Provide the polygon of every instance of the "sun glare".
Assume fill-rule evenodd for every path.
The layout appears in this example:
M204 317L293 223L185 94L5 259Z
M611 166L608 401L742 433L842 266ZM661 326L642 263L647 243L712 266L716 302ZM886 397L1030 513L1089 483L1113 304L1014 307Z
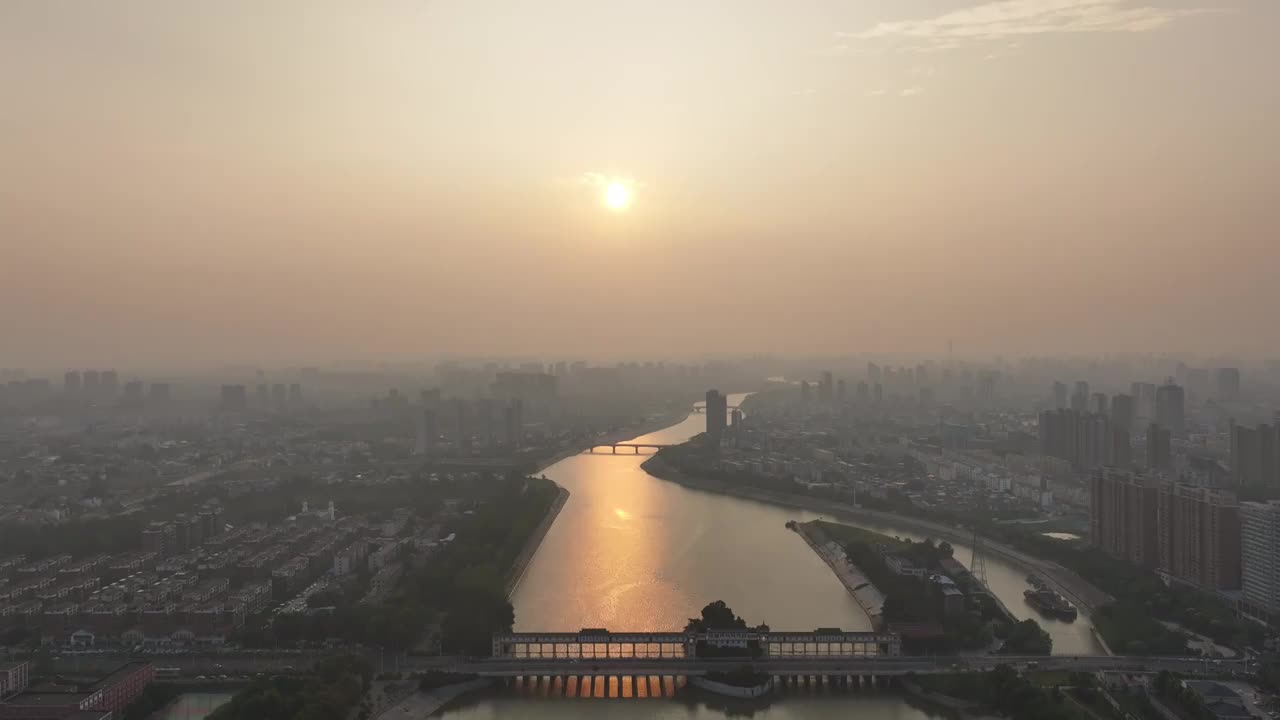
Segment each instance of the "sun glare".
M624 210L630 204L631 198L631 192L623 183L614 181L608 184L605 189L604 198L605 205L610 209L616 211Z

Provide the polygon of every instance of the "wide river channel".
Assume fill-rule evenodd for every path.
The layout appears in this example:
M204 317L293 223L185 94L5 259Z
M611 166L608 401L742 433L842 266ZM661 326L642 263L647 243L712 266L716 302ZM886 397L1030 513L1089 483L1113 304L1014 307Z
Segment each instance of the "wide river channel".
M591 454L570 457L547 468L544 474L572 493L512 596L517 631L574 631L584 628L607 628L615 631L678 630L707 603L720 598L751 624L765 622L775 630L812 630L823 626L868 631L871 623L824 562L784 523L820 519L820 515L687 488L649 476L640 466L646 456ZM748 713L757 718L830 718L855 716L869 720L918 720L934 716L891 693L782 695L766 707L725 706L721 700L699 697L583 700L540 688L532 692L509 689L469 699L440 715L451 720L502 718L720 718ZM1087 617L1068 623L1045 619L1024 603L1025 573L991 556L985 562L989 585L1017 617L1035 617L1053 636L1055 654L1089 654L1098 652ZM705 414L692 414L682 422L636 439L642 442L681 443L705 429ZM922 534L884 525L857 523L864 527L891 535L923 540ZM955 543L956 557L967 564L971 549ZM730 395L729 405L737 405L746 395Z

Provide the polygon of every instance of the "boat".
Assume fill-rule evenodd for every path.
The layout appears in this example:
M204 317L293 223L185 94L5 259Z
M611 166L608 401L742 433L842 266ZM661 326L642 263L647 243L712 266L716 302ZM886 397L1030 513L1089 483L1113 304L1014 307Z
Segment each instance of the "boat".
M1029 604L1044 615L1067 621L1074 621L1078 616L1078 610L1056 592L1044 587L1024 591L1024 597Z

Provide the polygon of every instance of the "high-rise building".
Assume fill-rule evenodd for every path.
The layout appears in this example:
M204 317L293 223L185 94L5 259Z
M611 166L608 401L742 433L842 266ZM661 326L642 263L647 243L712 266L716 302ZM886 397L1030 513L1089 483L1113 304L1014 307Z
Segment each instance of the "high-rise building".
M1068 388L1066 384L1059 381L1054 381L1052 390L1053 409L1065 409L1068 405Z
M1131 395L1117 394L1111 400L1111 423L1114 429L1132 432L1136 419L1135 397Z
M149 390L149 399L153 404L168 402L171 398L171 385L168 383L151 383Z
M247 394L245 385L241 384L227 384L221 386L221 405L224 410L235 411L242 411L247 409Z
M1104 393L1098 392L1092 394L1093 406L1093 412L1103 415L1109 415L1109 397Z
M844 405L847 399L847 391L846 382L843 378L836 382L835 400L837 404Z
M1153 423L1148 428L1146 440L1146 467L1149 472L1163 471L1167 472L1173 469L1171 434L1169 430Z
M821 405L830 405L834 396L834 390L833 377L831 371L822 371L818 386L818 400Z
M1066 460L1078 469L1086 470L1112 463L1114 438L1108 417L1096 413L1080 412L1073 409L1041 412L1039 423L1040 445L1042 454Z
M300 383L291 383L289 386L289 403L296 407L302 405L302 389Z
M134 409L141 408L144 404L144 384L140 381L130 381L125 383L122 403L125 407Z
M1239 368L1219 368L1216 372L1216 382L1217 398L1221 401L1230 402L1239 400L1241 385Z
M276 410L284 410L287 406L287 392L286 385L282 383L274 383L271 388L272 392L272 403Z
M1161 484L1157 498L1157 527L1161 570L1172 578L1207 591L1239 589L1241 580L1241 535L1240 506L1232 492L1171 482Z
M857 403L862 406L869 404L870 400L870 392L868 383L864 381L860 381L856 387L855 398Z
M1246 604L1261 609L1270 614L1280 613L1280 501L1263 502L1245 502L1240 505L1241 519L1242 590Z
M1108 463L1113 467L1124 469L1131 467L1133 463L1131 433L1126 430L1112 427L1111 455Z
M64 373L64 391L70 394L80 393L81 388L81 375L79 371L68 371Z
M471 443L472 437L469 429L467 425L467 404L464 398L452 398L454 414L455 434L456 446L460 452L469 455L471 451Z
M882 370L880 366L874 363L868 363L867 372L869 381L873 384L880 382L882 378Z
M1157 386L1153 383L1140 383L1137 397L1137 407L1139 417L1147 419L1149 421L1156 418L1156 402Z
M118 375L115 370L107 370L101 372L100 379L100 392L101 396L107 399L114 399L118 392L119 386Z
M1088 411L1089 391L1089 383L1086 381L1076 381L1075 388L1070 400L1070 405L1071 409L1082 413Z
M515 398L504 410L504 424L506 428L506 436L508 445L514 449L520 449L523 445L523 401Z
M270 390L268 385L264 383L261 383L256 385L255 400L258 406L264 408L268 407L270 404Z
M812 402L812 387L808 381L801 381L800 389L801 393L801 403L804 408L808 408Z
M1183 388L1173 383L1171 379L1156 390L1156 422L1169 431L1175 437L1185 437L1185 393Z
M714 389L706 391L705 402L706 431L712 446L717 446L723 437L727 422L727 397Z
M85 370L82 374L82 388L85 395L91 397L95 397L99 394L100 378L100 373L96 370Z
M1230 430L1230 444L1232 480L1236 486L1259 487L1280 487L1280 423L1275 426L1263 423L1252 429L1232 424Z
M1139 473L1110 468L1098 468L1092 472L1090 484L1090 543L1109 554L1144 568L1155 568L1159 562L1157 518L1158 500L1158 482Z
M423 407L421 411L417 433L417 440L415 449L417 454L429 454L434 450L439 436L439 431L434 407Z

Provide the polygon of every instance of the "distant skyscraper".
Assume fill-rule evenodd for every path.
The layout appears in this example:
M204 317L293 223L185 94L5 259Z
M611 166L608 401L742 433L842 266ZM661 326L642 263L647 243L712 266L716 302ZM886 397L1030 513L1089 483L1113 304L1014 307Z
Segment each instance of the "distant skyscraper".
M506 437L509 446L514 449L520 449L523 445L523 401L517 398L511 401L504 411L504 424L506 428Z
M825 406L829 406L833 400L834 394L834 385L832 373L829 371L822 371L818 387L818 399L819 403Z
M264 408L270 406L270 392L269 387L266 383L261 383L256 385L255 398L257 405Z
M812 387L808 381L801 381L800 391L801 389L801 402L804 407L809 407L812 403ZM710 408L708 406L708 413L710 412Z
M711 389L706 392L705 403L706 430L712 446L717 446L723 437L727 422L727 398L717 390Z
M1132 432L1136 419L1135 397L1131 395L1117 394L1111 399L1111 423L1114 428L1128 432Z
M1093 412L1104 415L1109 415L1109 401L1108 396L1104 393L1099 392L1092 395L1093 403Z
M843 379L839 379L836 384L835 400L837 404L844 405L847 398L847 394L846 381Z
M287 405L287 392L286 385L282 383L276 383L272 385L272 401L276 410L284 410Z
M880 382L882 378L882 370L880 366L874 363L868 363L867 369L868 379L872 384Z
M95 397L99 394L100 378L100 373L96 370L85 370L82 374L82 388L85 395L91 397Z
M1272 614L1280 612L1280 501L1271 501L1266 503L1250 502L1241 503L1242 589L1246 604Z
M1167 472L1172 470L1172 448L1170 431L1154 423L1148 426L1146 441L1146 466L1149 471L1162 471Z
M1054 381L1052 390L1053 409L1063 409L1068 407L1068 388L1066 384L1059 381Z
M247 409L247 396L246 387L241 384L229 384L221 386L221 405L224 410L233 411L242 411Z
M1248 428L1232 424L1230 431L1230 457L1232 478L1236 486L1259 488L1266 487L1280 487L1280 425L1260 424L1254 428Z
M1139 383L1139 391L1136 396L1138 413L1139 417L1143 418L1147 420L1152 420L1156 418L1156 400L1157 386L1153 383Z
M456 447L462 452L469 455L471 450L471 434L467 424L467 404L464 398L455 398L452 400L454 412L455 435Z
M856 402L860 405L864 406L870 403L870 390L867 382L861 381L857 384L855 395Z
M1183 388L1170 381L1156 389L1156 422L1168 430L1175 437L1185 437L1185 394Z
M1075 388L1070 400L1071 409L1080 412L1084 412L1088 410L1089 392L1089 385L1087 381L1076 381Z
M64 373L64 391L70 394L78 394L81 390L81 374L77 371L68 371Z
M119 389L118 373L114 370L101 371L100 380L100 390L103 397L109 399L115 399Z
M300 406L302 403L302 389L300 383L293 383L289 385L289 404L296 406Z
M130 381L125 383L122 403L125 407L135 409L143 407L144 403L144 384L140 381Z
M873 392L874 402L878 405L883 402L884 390L883 385L878 382L874 384Z
M1231 402L1238 400L1240 396L1240 390L1241 386L1239 369L1235 368L1220 368L1216 372L1217 397L1220 401Z
M429 454L434 450L439 433L435 411L433 407L426 407L421 410L417 431L416 454Z

